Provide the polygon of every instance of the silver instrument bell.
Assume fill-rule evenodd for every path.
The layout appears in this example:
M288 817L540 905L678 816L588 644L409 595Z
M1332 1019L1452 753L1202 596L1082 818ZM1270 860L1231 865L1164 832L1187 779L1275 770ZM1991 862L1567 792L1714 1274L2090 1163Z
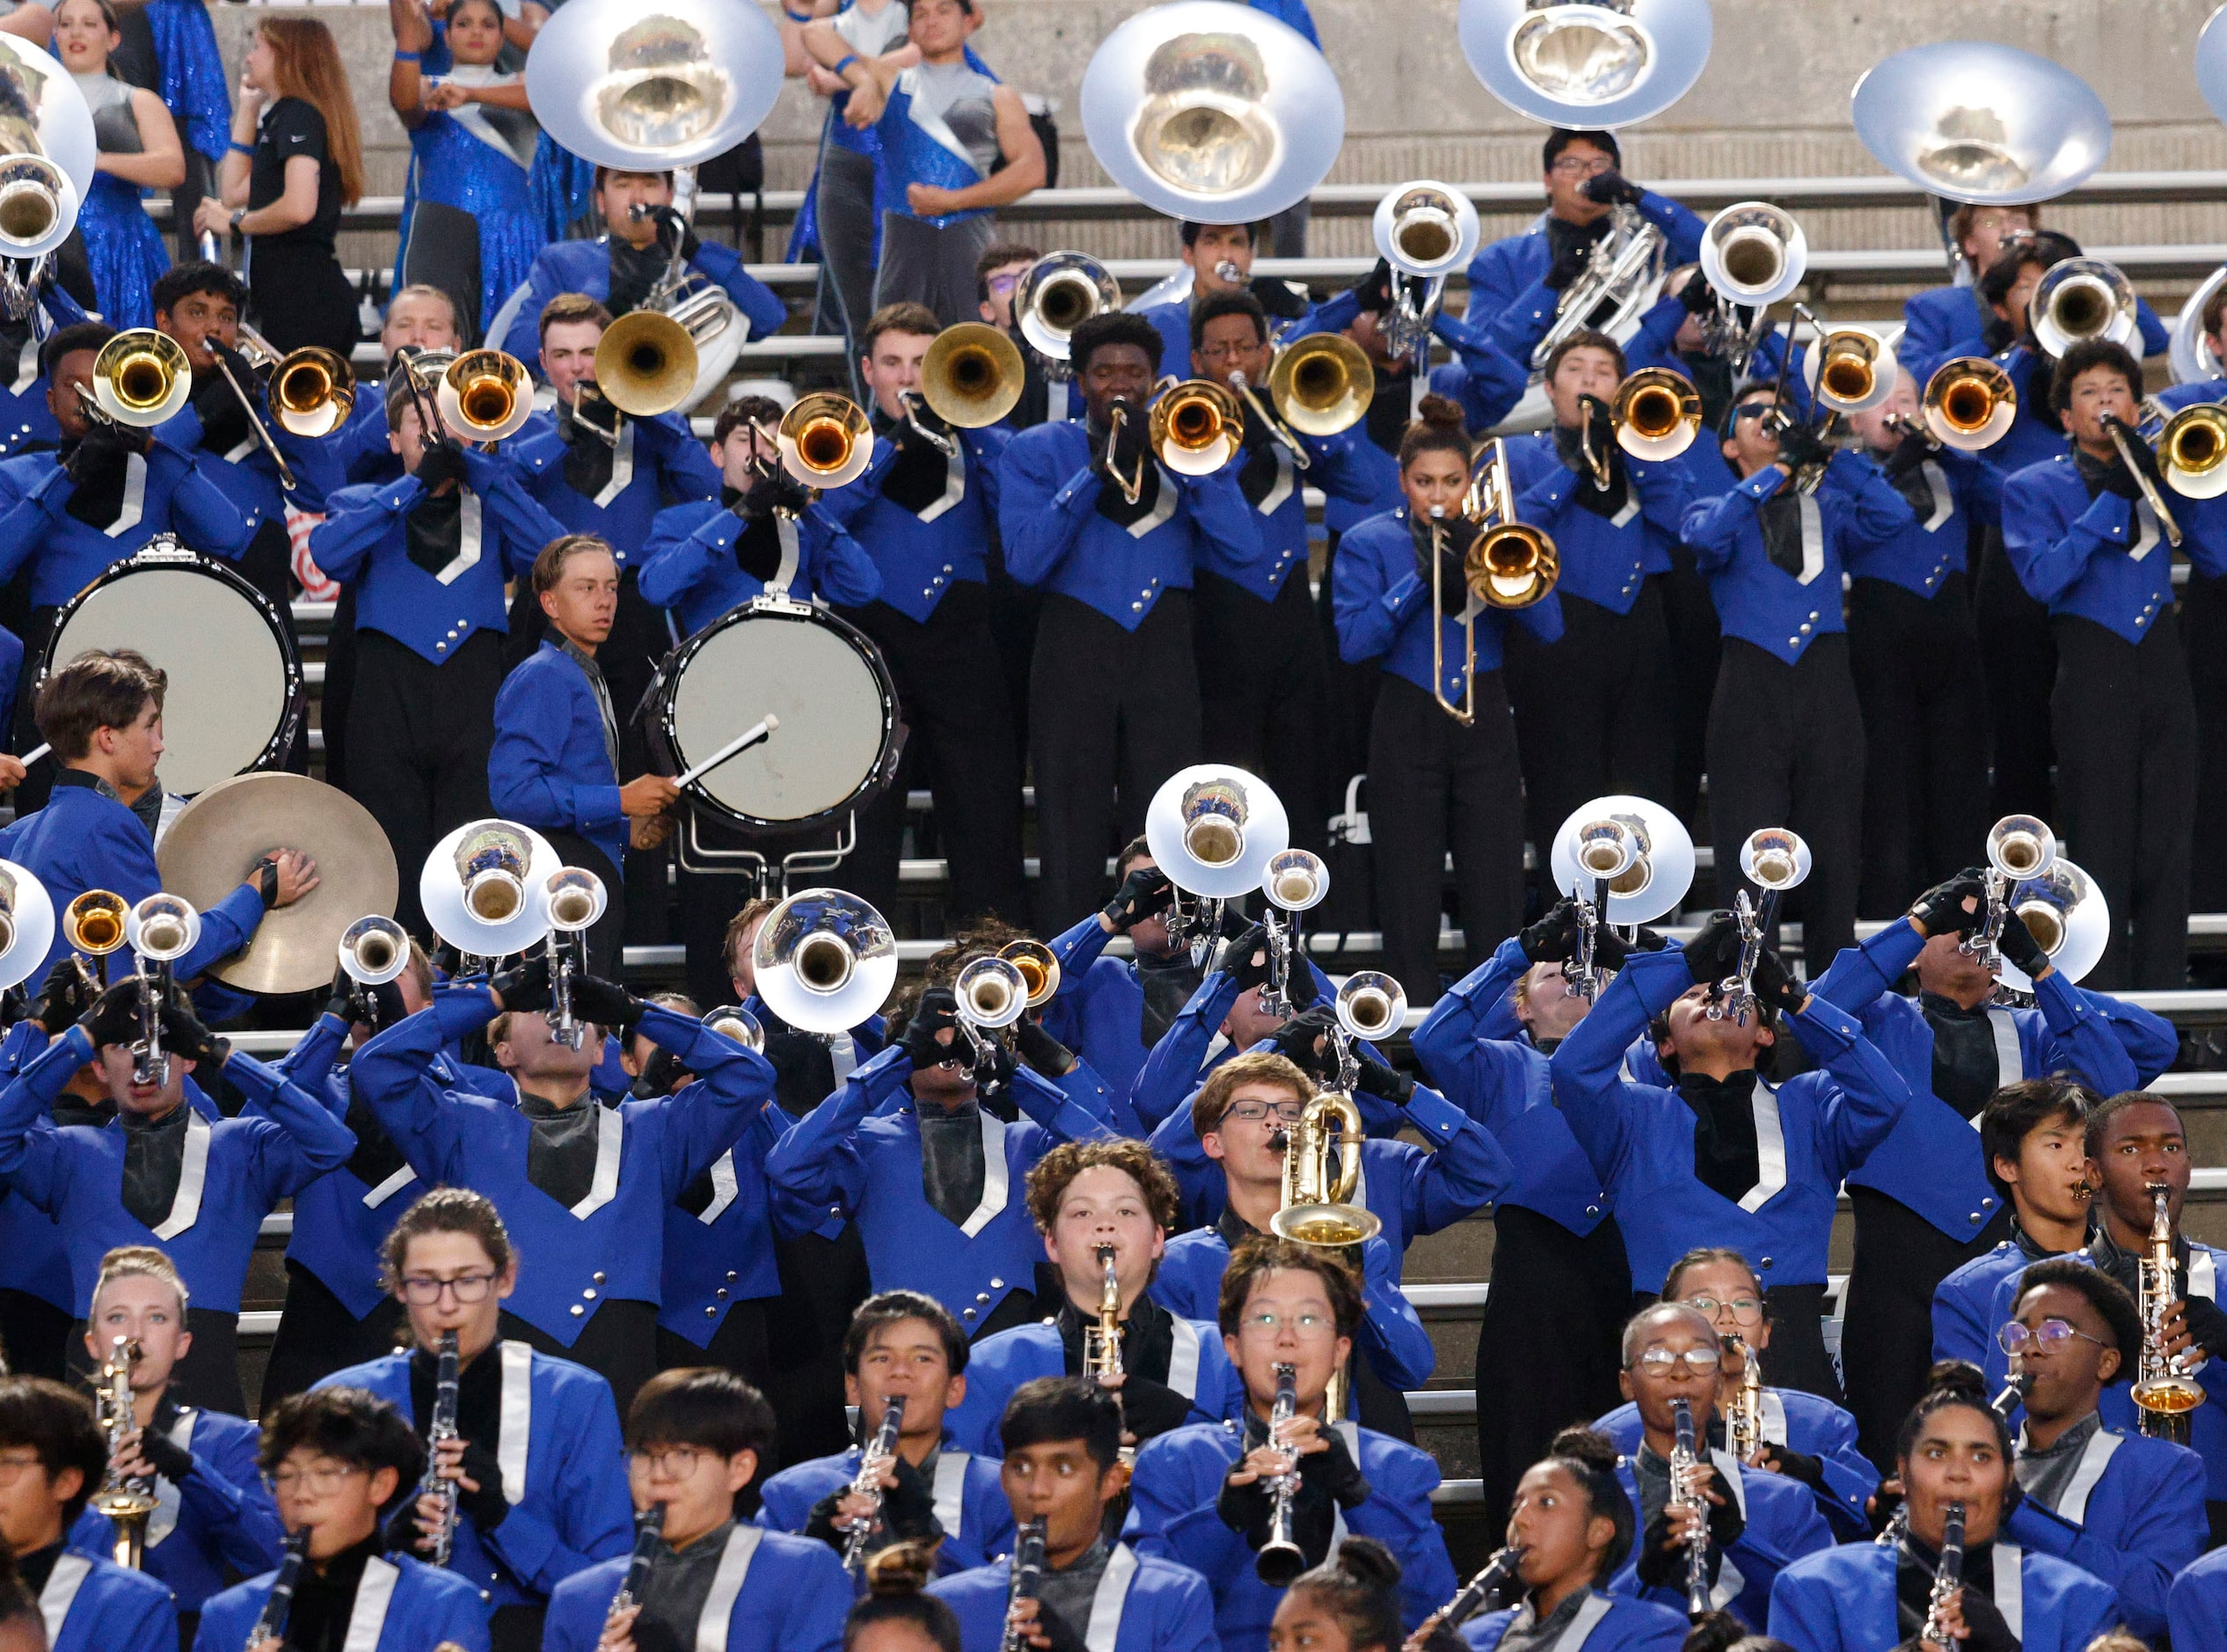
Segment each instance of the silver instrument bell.
M2081 77L2048 59L2005 44L1953 40L1911 48L1878 62L1859 79L1851 91L1851 118L1858 138L1880 165L1932 194L1968 204L2032 204L2063 196L2102 165L2111 148L2112 125L2100 99Z
M1610 128L1642 122L1677 102L1697 81L1710 55L1713 26L1709 0L1596 0L1557 4L1551 0L1463 0L1457 20L1461 48L1472 70L1489 92L1520 115L1553 127Z

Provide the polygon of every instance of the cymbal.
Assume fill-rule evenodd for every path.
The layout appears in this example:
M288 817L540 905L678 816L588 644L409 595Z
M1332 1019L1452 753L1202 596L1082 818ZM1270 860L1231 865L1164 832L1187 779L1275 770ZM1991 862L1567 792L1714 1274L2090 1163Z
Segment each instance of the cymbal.
M245 880L257 859L275 848L300 849L316 860L320 884L300 902L267 912L248 946L211 968L209 975L228 985L256 993L280 994L312 990L332 980L340 940L350 925L366 914L392 915L398 890L398 866L386 837L369 811L345 793L303 775L267 771L238 776L204 791L179 815L164 836L157 855L164 888L206 911Z

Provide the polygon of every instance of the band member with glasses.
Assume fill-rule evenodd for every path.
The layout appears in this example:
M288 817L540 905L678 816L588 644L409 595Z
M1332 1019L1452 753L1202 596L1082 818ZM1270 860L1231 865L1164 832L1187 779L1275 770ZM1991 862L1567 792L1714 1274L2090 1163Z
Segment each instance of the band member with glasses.
M1044 1568L1034 1595L1013 1598L1011 1554L931 1584L930 1593L949 1604L958 1617L961 1652L997 1652L1016 1636L1026 1647L1092 1645L1120 1652L1207 1652L1215 1646L1214 1601L1205 1580L1186 1561L1142 1554L1126 1542L1106 1539L1106 1520L1128 1488L1129 1472L1121 1460L1126 1420L1121 1400L1087 1377L1040 1377L1022 1385L1004 1405L997 1426L1001 1480L1014 1524L1040 1519L1044 1524Z
M956 1416L973 1384L969 1345L957 1319L939 1303L916 1291L894 1290L872 1297L860 1306L843 1339L844 1400L856 1412L855 1444L841 1452L794 1464L764 1482L756 1523L778 1531L805 1533L847 1553L858 1521L871 1523L865 1550L869 1557L894 1543L917 1543L933 1548L939 1574L978 1567L1011 1546L1013 1518L1000 1487L997 1463L964 1440ZM892 1401L903 1407L894 1452L882 1459L875 1494L854 1491L868 1444L878 1442Z
M382 1520L411 1494L425 1467L425 1448L393 1404L361 1389L332 1387L288 1397L264 1419L260 1459L288 1532L306 1546L281 1634L252 1640L279 1575L273 1570L248 1579L210 1598L194 1645L208 1651L281 1652L281 1648L360 1647L390 1652L453 1642L464 1652L490 1652L487 1606L471 1580L387 1548Z
M405 1212L387 1238L385 1282L407 1314L410 1349L333 1373L318 1388L369 1392L410 1417L420 1437L427 1437L434 1410L441 1344L453 1333L459 1363L455 1437L430 1444L434 1474L450 1484L457 1511L447 1568L473 1584L492 1611L490 1634L497 1652L534 1652L550 1595L565 1578L629 1549L630 1510L620 1473L619 1424L608 1385L591 1370L499 1335L501 1307L517 1287L518 1261L501 1218L489 1199L452 1186L427 1192ZM444 1518L442 1495L420 1485L405 1516L389 1526L392 1546L431 1561Z
M736 1499L756 1479L771 1444L774 1419L763 1396L737 1375L721 1370L666 1371L644 1386L626 1417L627 1471L637 1515L661 1507L662 1531L651 1550L647 1579L634 1604L611 1611L631 1564L624 1555L578 1573L559 1587L551 1604L544 1652L648 1652L658 1647L718 1647L724 1652L838 1652L854 1590L839 1559L826 1544L736 1518Z
M1781 1573L1771 1593L1769 1634L1800 1652L1884 1652L1912 1642L1909 1623L1925 1620L1944 1541L1946 1515L1952 1503L1963 1505L1961 1588L1943 1611L1950 1644L2018 1645L2026 1652L2080 1652L2121 1615L2112 1589L2080 1568L2015 1541L2004 1517L2019 1495L2013 1473L2016 1453L2008 1426L1989 1406L1987 1391L1968 1365L1938 1365L1898 1436L1896 1471L1903 1488L1908 1528L1898 1542L1845 1545L1800 1559Z
M1362 1311L1362 1283L1326 1249L1263 1236L1239 1247L1222 1281L1216 1312L1227 1353L1244 1379L1246 1404L1242 1429L1194 1424L1152 1440L1140 1451L1131 1488L1133 1504L1124 1534L1141 1554L1174 1561L1202 1574L1214 1592L1216 1634L1231 1652L1258 1652L1267 1642L1279 1593L1257 1577L1254 1557L1271 1533L1273 1480L1295 1470L1301 1482L1292 1500L1291 1537L1311 1565L1327 1556L1337 1528L1383 1542L1401 1566L1401 1620L1409 1631L1453 1592L1457 1581L1429 1502L1440 1480L1438 1466L1420 1450L1350 1421L1324 1415L1331 1376L1349 1363ZM1273 1439L1269 1427L1281 1375L1288 1371L1296 1399L1293 1420Z
M1223 296L1256 295L1252 267L1267 228L1265 223L1207 223L1187 220L1179 223L1179 261L1189 271L1189 291L1162 303L1149 305L1135 312L1159 330L1163 342L1161 359L1171 372L1189 360L1193 347L1193 315L1208 301Z
M2172 1027L2147 1010L2068 983L2014 910L2004 914L1999 951L2034 983L2036 1008L2009 1009L1997 1003L1998 982L1970 936L1985 921L1985 890L1977 877L1958 876L1925 892L1907 917L1838 958L1816 985L1819 995L1859 1018L1867 1038L1904 1079L1913 1100L1885 1141L1848 1180L1856 1227L1856 1254L1849 1283L1843 1360L1851 1401L1870 1449L1885 1457L1899 1416L1907 1414L1932 1336L1934 1290L1956 1268L1990 1252L2009 1232L2010 1212L1990 1180L1986 1142L1972 1126L1992 1096L2033 1072L2066 1075L2105 1094L2143 1087L2174 1062L2179 1042ZM1918 993L1905 998L1894 988L1914 972Z
M1903 303L1904 331L1896 350L1904 373L1922 385L1942 363L1957 356L1993 355L1986 340L1996 314L1980 289L1979 279L2016 242L2032 238L2040 229L2039 205L1960 204L1946 216L1946 239L1956 248L1964 269L1959 283L1918 290Z
M1634 954L1552 1056L1552 1096L1613 1202L1629 1255L1633 1291L1650 1291L1689 1249L1727 1241L1757 1262L1778 1327L1777 1383L1836 1400L1838 1385L1823 1349L1821 1320L1827 1276L1827 1248L1839 1185L1886 1137L1909 1102L1909 1086L1845 1012L1794 983L1771 947L1760 950L1745 1011L1720 998L1720 985L1738 971L1742 947L1733 918L1718 913L1684 948ZM1774 1085L1758 1066L1788 1026L1819 1067ZM1644 1084L1622 1077L1627 1049L1644 1034L1652 1042L1669 1085Z

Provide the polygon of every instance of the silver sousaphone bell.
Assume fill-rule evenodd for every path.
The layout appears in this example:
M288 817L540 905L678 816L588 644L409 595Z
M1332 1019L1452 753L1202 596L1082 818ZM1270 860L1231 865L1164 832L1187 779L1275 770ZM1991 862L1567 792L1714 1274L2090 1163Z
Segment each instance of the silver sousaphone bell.
M555 143L595 164L625 171L658 172L696 165L740 145L770 113L783 84L783 48L776 28L756 7L719 0L571 0L545 22L527 60L526 87L533 114Z
M1489 92L1519 114L1553 127L1603 128L1639 123L1669 107L1690 90L1707 62L1713 33L1709 0L1593 0L1575 4L1548 0L1463 0L1458 18L1460 46L1472 70Z
M842 890L823 888L803 890L783 900L761 923L752 948L756 995L775 1016L801 1032L832 1034L850 1029L879 1010L894 984L900 962L894 933L881 914L867 902Z
M1289 823L1283 804L1266 783L1245 771L1225 764L1200 764L1179 771L1159 786L1148 807L1144 834L1155 863L1177 888L1189 895L1216 899L1239 898L1260 887L1269 863L1289 846Z
M1931 194L1969 204L2032 204L2063 196L2099 167L2109 155L2111 122L2101 100L2081 77L2048 59L2008 45L1953 40L1911 48L1881 61L1858 79L1851 93L1851 117L1858 139L1881 165Z
M420 872L420 903L434 935L465 955L490 958L521 952L542 941L551 927L546 906L536 895L562 864L552 844L531 829L502 819L469 822L447 835L430 852Z
M26 982L44 966L55 936L56 919L51 898L40 880L27 868L9 860L0 859L0 990Z
M1556 887L1563 893L1591 899L1596 879L1607 879L1610 896L1603 919L1618 925L1647 924L1675 910L1690 888L1695 868L1694 847L1685 827L1669 809L1642 797L1614 794L1595 799L1573 812L1555 835L1549 862Z
M2111 918L2107 898L2082 867L2057 854L2041 874L2015 883L2009 893L2009 904L2068 983L2077 983L2099 961L2111 935ZM1999 965L1999 977L2005 986L2030 990L2032 983L2022 971L2004 959Z
M51 55L25 40L0 35L0 76L11 83L11 92L0 97L0 255L26 259L54 252L69 238L93 178L98 150L91 110L69 73Z

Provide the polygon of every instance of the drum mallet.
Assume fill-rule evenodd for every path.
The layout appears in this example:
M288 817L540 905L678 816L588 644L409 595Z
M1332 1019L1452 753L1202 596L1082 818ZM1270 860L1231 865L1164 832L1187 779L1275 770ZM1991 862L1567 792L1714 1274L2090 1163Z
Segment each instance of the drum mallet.
M741 734L710 757L676 778L675 787L685 788L705 774L746 749L766 740L779 726L778 718L770 712L763 720Z

